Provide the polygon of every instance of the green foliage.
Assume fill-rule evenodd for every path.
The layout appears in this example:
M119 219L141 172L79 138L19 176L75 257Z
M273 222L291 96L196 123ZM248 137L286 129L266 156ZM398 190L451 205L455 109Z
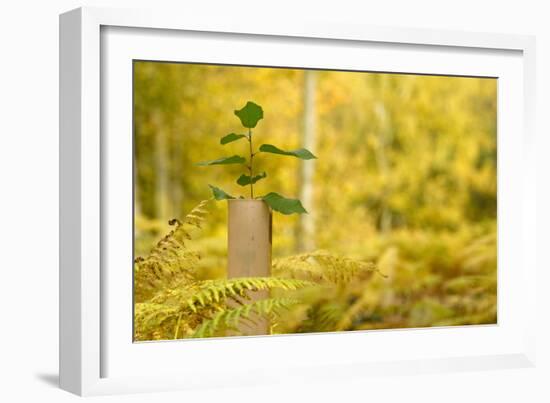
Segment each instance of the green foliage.
M262 179L267 177L267 172L263 172L259 174L252 177L248 176L250 175L243 174L237 179L237 183L241 186L246 186L251 184L255 184L258 181Z
M263 118L263 109L258 105L249 101L243 108L234 112L236 116L240 119L243 126L249 129L248 135L231 133L221 138L220 143L223 145L236 141L242 138L247 138L249 146L248 174L241 174L235 182L241 186L250 186L250 198L254 199L254 184L260 180L268 177L266 172L254 175L254 157L257 153L253 152L251 128L255 128L259 120ZM271 192L261 198L274 210L282 213L286 215L307 213L299 200L286 198L277 193ZM311 152L303 148L292 151L285 151L275 146L268 144L260 145L259 152L293 156L305 160L317 158ZM236 155L231 157L226 157L198 163L198 166L238 164L243 164L247 161L242 157ZM234 198L224 191L216 187L209 185L216 200L221 200Z
M172 334L177 334L181 337L191 337L196 333L198 328L207 322L214 319L225 312L233 311L232 305L241 305L245 308L243 312L248 312L248 308L253 302L247 303L250 299L250 293L279 289L283 291L294 291L307 287L312 287L314 283L301 280L269 277L265 278L251 277L249 278L241 278L197 281L176 283L158 291L155 295L148 300L135 304L135 327L137 340L148 340L149 338L164 339L172 338ZM258 314L269 312L260 310Z
M237 299L241 298L247 298L249 292L268 290L279 288L286 291L293 291L305 287L314 285L310 282L301 280L272 277L249 277L243 278L213 280L206 280L196 283L193 295L187 298L184 302L192 311L196 312L198 307L204 308L213 303L218 303L229 298ZM170 296L174 296L179 295L179 291L170 291ZM185 291L182 295L186 296Z
M246 163L246 162L245 158L237 155L236 155L228 157L224 157L214 160L200 162L195 165L200 166L219 165L238 164L242 164Z
M243 134L239 134L231 133L225 136L220 139L220 144L223 145L230 143L246 137L247 136Z
M147 301L135 303L135 340L166 339L188 337L197 337L197 334L209 334L218 328L219 321L248 315L251 311L259 315L266 315L278 312L286 300L263 300L246 303L250 298L249 293L265 290L279 289L285 291L293 291L314 285L310 282L295 279L261 278L238 278L227 280L215 280L193 281L188 283L180 282L159 291ZM243 310L236 311L234 305L240 305Z
M238 334L238 330L239 323L245 320L253 324L258 323L258 317L274 315L279 316L284 315L285 311L289 310L294 306L300 303L297 299L279 298L277 299L265 299L257 301L231 309L221 311L216 314L210 319L203 322L194 333L192 337L196 338L209 337L217 335L225 335L228 330Z
M263 111L261 107L253 102L249 101L242 109L233 111L234 113L240 120L242 125L246 128L255 128L259 120L263 118Z
M210 189L211 188L213 195L216 201L217 200L234 199L234 197L228 194L224 191L212 185L209 185Z
M268 144L262 144L259 149L260 152L276 154L289 156L293 156L305 160L315 159L318 158L306 149L302 148L296 150L288 151L282 150L274 145Z
M261 197L272 209L286 215L290 214L299 213L297 214L307 213L307 212L299 200L295 199L289 199L274 192L268 194Z

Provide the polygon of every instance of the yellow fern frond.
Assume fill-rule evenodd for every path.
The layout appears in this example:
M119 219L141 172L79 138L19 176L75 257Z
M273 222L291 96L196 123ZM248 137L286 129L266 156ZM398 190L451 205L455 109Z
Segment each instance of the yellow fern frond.
M347 283L357 277L367 276L378 271L373 263L369 262L365 262L332 254L325 251L318 251L311 253L306 253L292 256L276 260L273 264L273 276L296 278L307 278L319 281L327 281L334 284Z
M194 278L194 273L201 256L195 251L191 251L186 248L186 243L193 238L193 231L200 227L207 214L206 207L210 200L203 200L181 221L177 219L170 220L169 224L175 228L157 243L146 257L139 257L134 260L134 292L136 302L142 302L148 300L158 291L170 286L176 282L181 283L190 283Z

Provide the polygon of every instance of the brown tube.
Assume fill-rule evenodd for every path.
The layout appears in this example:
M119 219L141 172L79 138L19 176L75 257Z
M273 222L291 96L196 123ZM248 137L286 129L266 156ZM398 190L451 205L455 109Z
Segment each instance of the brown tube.
M272 216L270 208L265 201L248 199L233 199L228 201L228 278L249 277L269 277L271 270L271 234ZM253 318L257 325L243 324L239 330L247 335L261 335L268 334L268 320L261 320ZM259 291L250 294L252 301L268 298L270 294L266 291Z

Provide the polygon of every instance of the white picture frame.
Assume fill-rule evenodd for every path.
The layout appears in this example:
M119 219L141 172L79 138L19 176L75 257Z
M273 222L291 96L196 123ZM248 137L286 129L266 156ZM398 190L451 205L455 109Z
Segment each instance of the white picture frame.
M83 7L60 16L60 387L79 395L90 395L295 381L299 379L332 379L384 373L393 375L416 373L534 366L534 319L521 312L535 312L535 254L526 234L535 233L534 197L533 120L535 79L534 38L526 36L342 25L316 21L284 22L257 19L243 26L239 21L210 19L149 10L123 10ZM340 62L357 69L445 74L499 76L503 84L499 88L499 321L496 326L386 331L201 340L186 342L132 343L127 301L133 285L126 276L107 269L114 262L125 262L128 249L128 205L116 200L127 201L131 182L127 164L113 165L112 155L132 157L128 136L112 134L131 131L128 102L128 61L140 57L152 60L179 60L192 52L192 61L271 65L275 56L295 58L295 67L336 67L326 57L327 51L339 53ZM222 44L231 43L232 52L239 55L239 44L270 48L249 56L224 54ZM380 65L365 64L361 55L380 51ZM210 365L219 356L241 361L237 366ZM106 239L117 239L126 254L114 254ZM363 352L351 354L354 347L376 345L376 350L365 347ZM402 62L405 52L422 55ZM123 295L118 303L111 297L114 291ZM324 49L317 52L310 49L313 43ZM142 362L145 369L137 371L135 362ZM390 355L384 345L396 345ZM127 217L114 224L112 217ZM285 351L299 353L284 358Z

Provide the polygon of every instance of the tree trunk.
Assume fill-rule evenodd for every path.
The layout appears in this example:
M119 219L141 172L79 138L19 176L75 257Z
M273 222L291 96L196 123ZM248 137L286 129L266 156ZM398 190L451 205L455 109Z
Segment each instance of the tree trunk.
M310 160L300 165L298 185L299 183L299 198L309 214L300 214L296 230L296 252L311 251L315 249L315 223L313 203L314 190L313 185L313 181L315 166L314 160ZM301 146L309 150L315 154L316 121L315 99L317 80L317 72L312 70L304 70L304 101L303 128Z
M155 111L153 116L155 143L155 202L156 206L155 217L164 222L170 219L170 215L169 190L168 192L169 182L168 170L169 162L169 156L167 148L167 142L166 129L163 121L161 112Z
M379 173L385 178L388 178L390 168L386 153L386 149L391 142L391 128L386 108L383 102L380 101L375 104L375 112L379 121L379 125L377 147L375 154L375 156ZM383 233L388 233L391 229L393 225L393 219L392 214L387 204L387 199L389 196L391 190L386 183L383 191L380 218L380 231Z

